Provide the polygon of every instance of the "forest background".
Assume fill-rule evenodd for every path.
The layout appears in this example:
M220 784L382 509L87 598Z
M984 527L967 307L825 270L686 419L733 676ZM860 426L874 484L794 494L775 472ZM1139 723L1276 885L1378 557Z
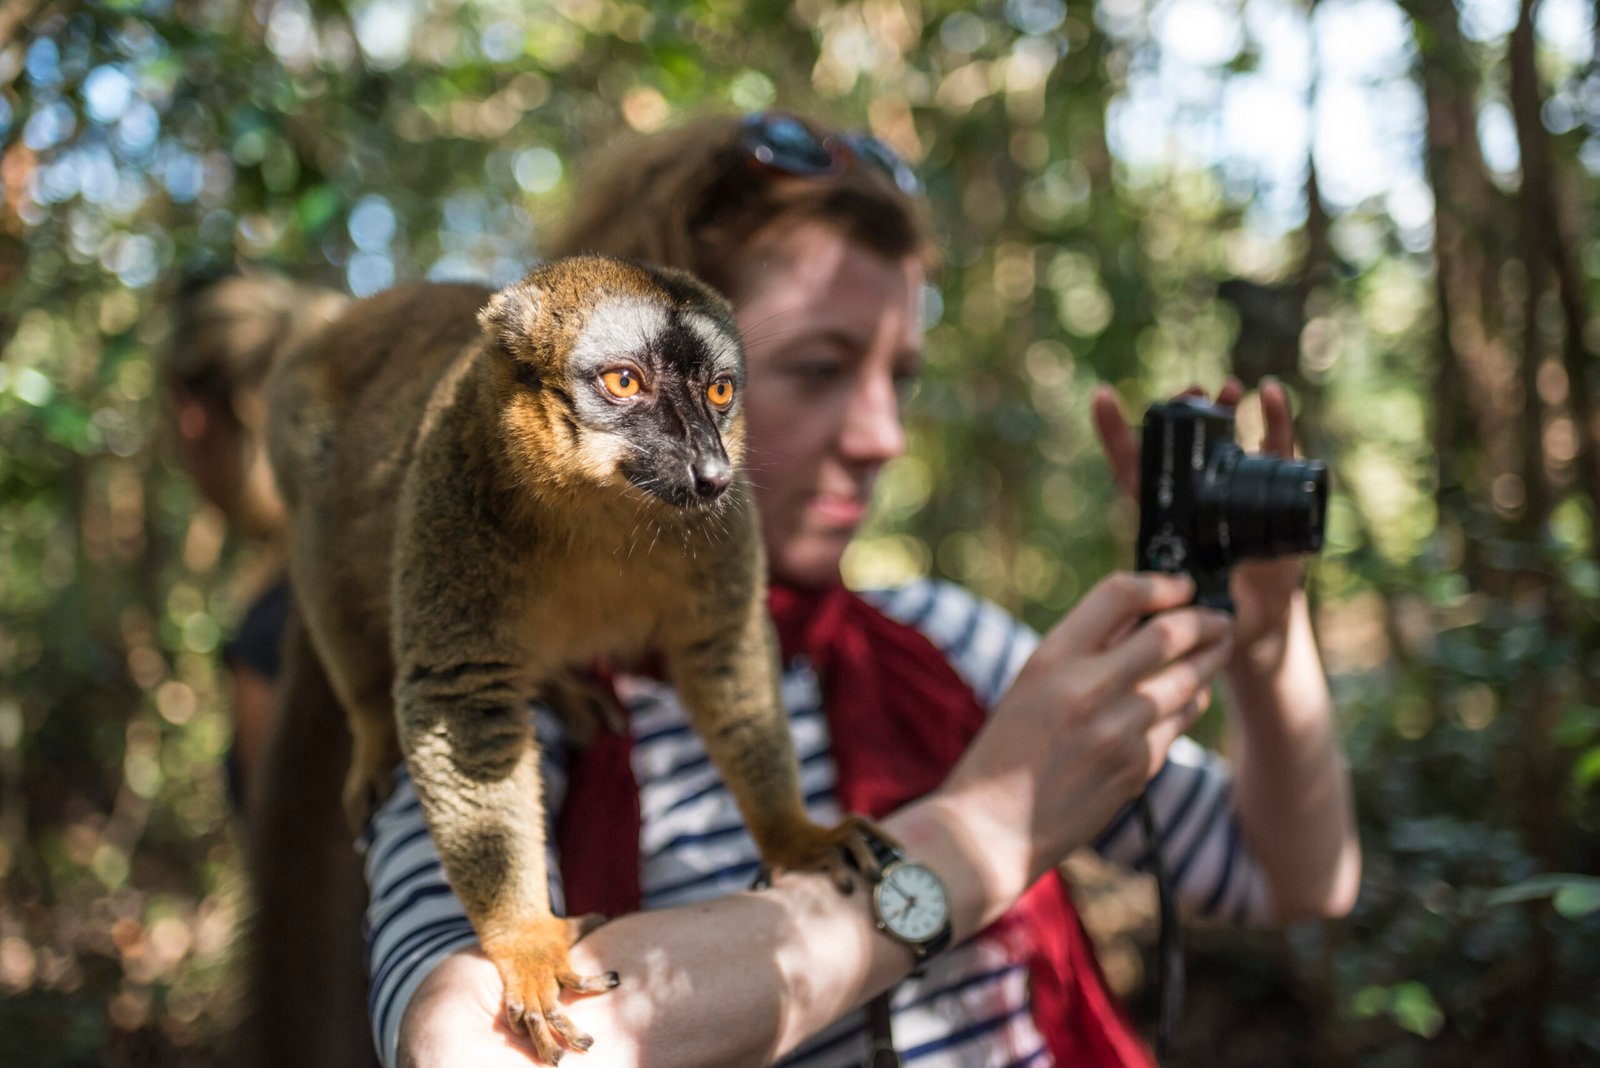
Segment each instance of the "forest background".
M928 372L911 404L913 453L886 472L879 512L846 563L862 585L933 573L963 582L1045 627L1107 570L1129 564L1134 515L1111 487L1087 423L1088 388L1110 380L1133 412L1192 383L1274 374L1292 387L1303 448L1333 469L1327 545L1309 579L1356 783L1367 876L1352 918L1280 933L1192 932L1190 1010L1175 1063L1557 1064L1600 1058L1600 537L1596 196L1600 157L1596 8L1576 0L801 0L791 6L715 0L378 0L347 6L323 0L0 1L0 1005L0 1062L11 1064L212 1064L232 1007L231 937L242 907L238 844L222 768L230 732L217 648L239 616L238 552L173 463L157 359L176 277L247 260L363 295L408 278L517 278L574 195L574 161L623 131L654 129L698 110L787 107L873 130L915 162L929 187L947 259L929 308ZM1084 901L1112 979L1147 1016L1148 889L1088 879Z

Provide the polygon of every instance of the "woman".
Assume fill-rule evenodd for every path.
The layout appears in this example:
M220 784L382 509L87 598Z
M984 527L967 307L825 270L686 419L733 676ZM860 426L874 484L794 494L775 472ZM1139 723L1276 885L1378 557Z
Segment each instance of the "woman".
M1179 896L1198 908L1255 921L1341 914L1353 903L1360 871L1346 780L1296 563L1237 569L1238 620L1185 606L1193 590L1182 577L1112 575L1040 640L956 587L926 582L864 600L841 590L838 567L883 465L905 449L897 395L920 365L919 299L931 246L906 174L880 144L774 114L702 122L624 148L587 178L581 207L551 252L601 251L693 269L732 299L747 343L749 466L759 499L803 783L820 818L845 807L873 810L911 859L935 871L949 889L952 942L916 979L908 948L878 931L863 888L843 896L824 875L785 873L763 892L739 892L755 869L755 852L665 688L644 679L618 680L629 715L627 734L569 761L551 723L538 718L558 854L553 859L573 914L609 900L617 918L574 947L574 966L585 975L617 970L620 988L569 1004L571 1024L595 1037L586 1064L757 1064L794 1054L796 1065L863 1063L863 1003L894 986L893 1040L908 1064L1146 1063L1147 1055L1111 1003L1054 869L1073 849L1089 844L1131 864L1143 847L1125 807L1148 783ZM369 830L371 1011L385 1063L526 1065L531 1051L499 1022L500 984L446 886L406 782ZM1235 691L1233 773L1179 737L1202 709L1219 670ZM1117 478L1133 489L1137 451L1109 393L1095 398L1095 418ZM1285 395L1275 385L1263 389L1270 448L1293 447Z

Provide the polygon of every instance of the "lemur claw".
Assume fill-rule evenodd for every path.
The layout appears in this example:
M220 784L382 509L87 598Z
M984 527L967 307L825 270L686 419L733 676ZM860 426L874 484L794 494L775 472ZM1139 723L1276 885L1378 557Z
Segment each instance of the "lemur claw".
M585 1053L593 1045L593 1038L575 1026L563 1012L560 999L563 990L586 995L607 992L620 984L619 975L614 971L592 976L580 976L572 970L567 956L571 944L606 921L596 913L568 919L554 916L528 925L510 937L485 942L485 951L498 967L505 985L504 1011L507 1027L515 1034L528 1037L540 1062L557 1065L566 1049Z
M792 831L762 850L764 862L755 887L759 889L770 884L774 875L787 870L815 870L827 873L839 892L846 895L853 891L857 872L870 879L877 875L878 862L867 840L868 833L893 843L893 838L880 830L873 821L858 815L848 815L838 824L830 828L808 823L797 831Z

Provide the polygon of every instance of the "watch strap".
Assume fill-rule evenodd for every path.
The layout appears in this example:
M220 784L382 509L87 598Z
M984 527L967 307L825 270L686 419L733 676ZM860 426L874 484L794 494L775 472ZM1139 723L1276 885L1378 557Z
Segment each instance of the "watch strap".
M892 864L906 861L905 856L895 844L880 834L867 831L862 834L877 866L879 875Z

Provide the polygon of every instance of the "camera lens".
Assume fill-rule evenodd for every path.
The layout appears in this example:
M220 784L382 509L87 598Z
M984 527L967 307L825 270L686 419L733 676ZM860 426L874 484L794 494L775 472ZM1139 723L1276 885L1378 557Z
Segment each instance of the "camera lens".
M1322 547L1327 493L1327 471L1324 462L1313 460L1287 460L1267 455L1248 455L1239 450L1228 457L1220 457L1203 511L1213 515L1201 515L1201 529L1216 538L1216 546L1229 561L1317 552Z

